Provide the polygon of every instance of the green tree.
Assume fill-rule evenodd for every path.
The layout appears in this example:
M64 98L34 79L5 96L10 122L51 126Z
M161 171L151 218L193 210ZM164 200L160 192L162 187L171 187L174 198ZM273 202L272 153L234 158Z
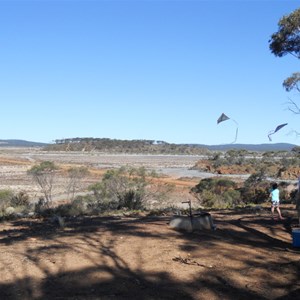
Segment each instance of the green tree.
M300 83L300 74L299 72L295 72L297 73L294 73L283 82L283 85L287 92L291 92L290 91L295 89L296 91L300 92L299 81Z
M41 189L41 191L45 198L45 203L48 207L52 200L52 196L53 184L55 179L57 167L53 162L49 161L45 161L43 162L42 162L38 165L34 165L32 168L28 170L28 174L31 175L34 181Z
M272 34L269 42L269 46L271 51L275 56L282 57L288 54L300 59L300 8L294 11L288 15L284 16L279 20L278 25L278 31ZM284 88L289 92L293 90L300 92L299 88L300 78L300 73L296 72L286 79L283 83ZM294 101L290 99L289 105L288 109L295 113L300 114L300 108Z
M279 20L278 25L278 31L272 34L269 42L270 44L269 46L272 53L276 56L281 57L287 55L285 54L290 54L296 57L296 58L300 58L300 30L299 26L300 24L300 8L294 11L288 15L284 16Z

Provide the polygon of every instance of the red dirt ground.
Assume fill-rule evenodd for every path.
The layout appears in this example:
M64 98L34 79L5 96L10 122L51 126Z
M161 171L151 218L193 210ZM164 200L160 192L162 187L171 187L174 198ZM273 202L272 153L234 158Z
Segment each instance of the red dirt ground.
M0 223L0 266L1 270L0 285L0 299L122 299L300 299L300 249L292 246L292 227L297 224L292 207L283 207L283 213L286 217L285 221L272 221L268 210L262 210L258 214L251 211L211 211L218 230L188 233L176 231L167 227L171 216L146 216L84 217L67 219L64 228L60 228L46 219L25 219Z

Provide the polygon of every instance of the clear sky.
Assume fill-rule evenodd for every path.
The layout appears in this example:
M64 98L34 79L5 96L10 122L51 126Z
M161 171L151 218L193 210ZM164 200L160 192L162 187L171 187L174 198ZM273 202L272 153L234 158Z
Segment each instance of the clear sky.
M272 136L272 143L284 142L298 144L300 138L290 133L293 129L300 131L300 116L286 110L289 97L300 104L299 94L285 92L282 86L283 80L300 69L300 61L291 56L275 57L270 51L268 42L272 33L277 32L279 19L300 7L300 1L277 0L263 1L217 1L211 0L153 1L100 1L44 0L28 1L0 0L0 61L1 139L20 139L39 142L51 142L56 139L76 137L89 137L133 140L138 139L162 140L171 143L223 144L233 142L237 125L232 120L238 123L239 134L236 143L269 143L267 134L279 124L289 124ZM223 113L232 119L217 125L217 118Z

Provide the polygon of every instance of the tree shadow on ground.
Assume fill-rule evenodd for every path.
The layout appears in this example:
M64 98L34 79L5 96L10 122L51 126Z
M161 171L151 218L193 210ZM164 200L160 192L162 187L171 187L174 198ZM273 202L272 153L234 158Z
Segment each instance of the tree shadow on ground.
M189 233L170 230L160 230L160 226L167 226L170 217L123 218L119 217L82 217L68 219L64 231L48 220L25 220L13 221L11 229L0 232L0 250L4 252L7 246L17 260L21 257L29 266L34 266L42 276L36 276L24 265L24 274L19 274L12 269L12 275L15 279L0 283L0 299L33 299L37 300L48 299L179 299L207 299L208 295L213 299L273 299L247 285L240 286L228 275L237 272L244 272L244 277L249 276L251 268L268 268L273 272L279 272L283 269L291 272L293 276L285 288L289 290L282 299L291 299L300 295L299 290L295 288L299 283L300 265L285 259L277 265L268 265L267 261L258 263L254 258L237 256L229 251L234 242L236 247L254 248L272 251L277 254L291 247L288 243L260 231L256 226L273 226L263 218L243 218L227 222L221 219L216 221L227 226L214 231L206 231ZM233 265L226 265L227 270L218 267L219 262L215 259L215 266L211 268L199 263L192 280L176 279L168 270L152 271L144 271L142 262L139 267L132 267L129 261L116 250L118 241L121 236L126 238L137 237L143 239L152 238L160 248L166 242L173 242L178 249L186 253L194 251L195 260L183 260L187 267L200 258L201 249L210 248L212 252L206 257L222 255L223 259L232 261ZM90 264L79 269L67 267L67 253L74 253L75 258L87 260ZM270 287L274 284L273 288L279 288L279 283L258 276L257 280L262 280ZM237 270L233 264L242 259L245 265L243 269ZM25 242L29 244L22 254L18 249L19 245ZM218 253L220 243L229 249L226 253ZM104 240L100 237L105 233L111 233L110 237ZM6 267L6 262L0 258L1 268ZM151 226L156 230L147 230L147 225ZM54 272L51 268L51 264L57 267ZM32 245L31 240L37 241L37 245ZM68 242L70 238L75 238L72 243Z

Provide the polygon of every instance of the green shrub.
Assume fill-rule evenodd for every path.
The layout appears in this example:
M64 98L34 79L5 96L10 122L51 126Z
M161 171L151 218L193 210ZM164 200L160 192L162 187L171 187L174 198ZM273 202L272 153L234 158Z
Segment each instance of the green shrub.
M107 171L104 175L102 181L89 186L89 190L93 192L96 204L100 207L109 207L112 209L120 208L135 209L143 209L146 207L147 201L155 199L161 201L171 189L171 185L159 185L155 180L158 176L154 171L148 171L143 167L139 168L121 167L122 168Z
M119 201L119 205L120 209L122 207L135 210L142 209L143 207L142 198L143 200L143 191L128 190L130 191L126 191L122 196L121 194Z
M5 189L6 190L0 190L0 210L3 211L8 207L11 206L11 200L13 196L13 192L9 190Z
M245 187L241 189L241 193L243 201L246 204L259 204L265 202L269 197L269 183L262 183L262 184L254 186Z
M231 180L224 178L205 178L199 182L199 184L192 188L191 191L195 197L199 200L201 205L205 207L212 208L228 208L233 207L242 203L240 193L238 189L237 183Z
M250 175L248 179L244 182L244 185L240 190L243 201L246 204L259 204L264 202L268 199L270 191L270 184L271 183L266 180L265 169L262 169L257 172Z
M223 197L224 201L227 206L226 208L236 207L237 206L241 204L243 204L241 197L241 195L239 191L237 190L229 189L223 193Z
M288 203L292 203L294 199L295 195L295 191L288 191L287 188L289 185L290 184L286 182L282 182L279 184L280 196L280 200L283 202Z
M219 199L218 195L217 195L213 192L209 190L203 190L201 193L201 204L205 207L211 207L211 208L219 206Z
M29 204L29 197L27 193L22 191L17 194L13 196L12 196L11 200L11 204L13 207L22 206L28 206Z

